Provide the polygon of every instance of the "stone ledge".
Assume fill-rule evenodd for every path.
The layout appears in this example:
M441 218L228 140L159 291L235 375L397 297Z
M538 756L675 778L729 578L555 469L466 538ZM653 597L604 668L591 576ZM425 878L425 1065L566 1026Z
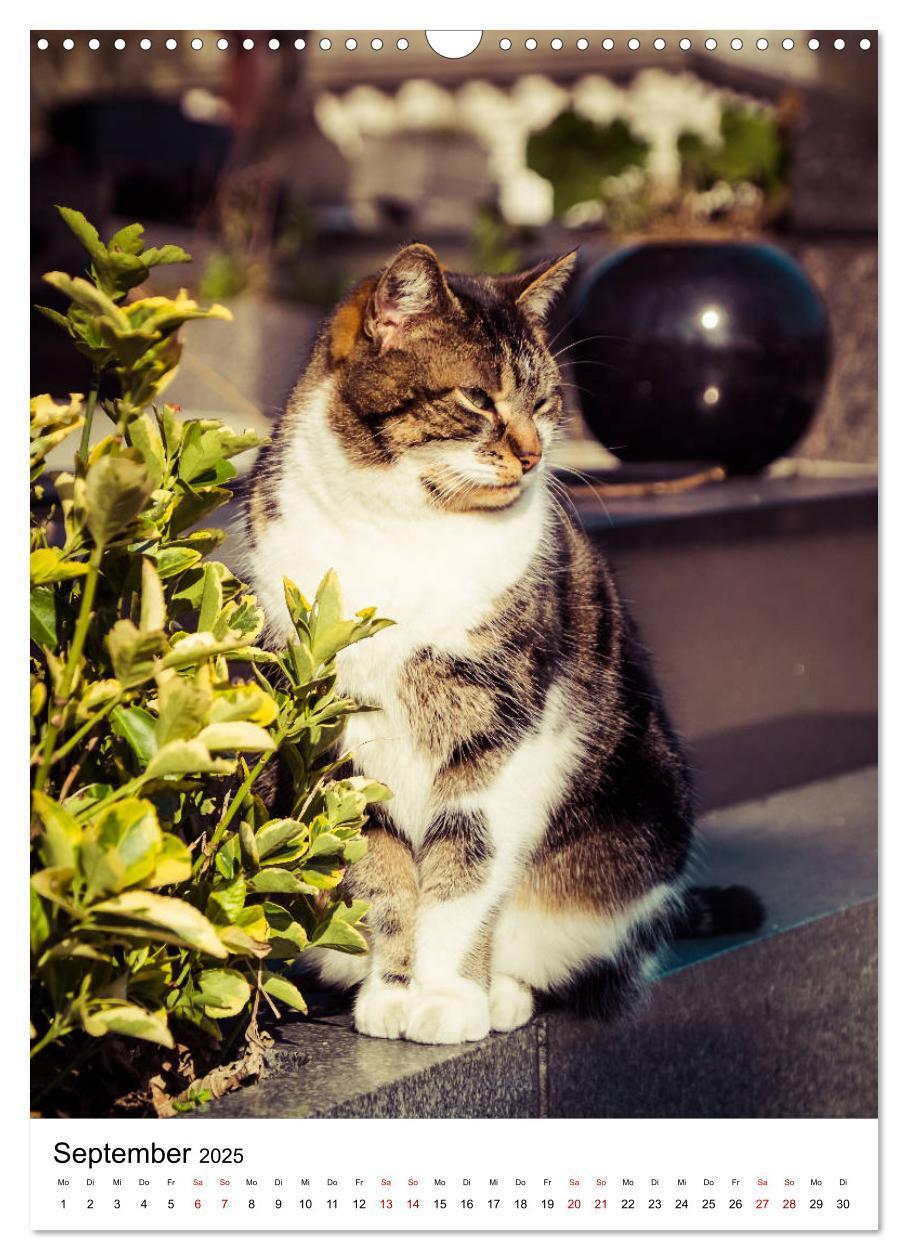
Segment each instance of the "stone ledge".
M634 1020L610 1026L577 1020L562 1011L541 1015L525 1028L468 1046L434 1047L359 1037L347 1011L281 1025L266 1079L197 1113L213 1117L319 1117L748 1116L868 1116L876 1113L876 774L868 769L704 816L700 823L708 855L701 879L746 882L759 890L767 905L767 923L758 936L684 943L673 953L648 1005Z

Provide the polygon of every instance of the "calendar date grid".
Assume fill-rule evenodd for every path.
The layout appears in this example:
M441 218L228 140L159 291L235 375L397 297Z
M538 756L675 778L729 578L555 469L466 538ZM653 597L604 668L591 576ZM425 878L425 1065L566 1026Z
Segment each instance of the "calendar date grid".
M258 1176L235 1172L228 1175L108 1176L58 1179L55 1207L59 1214L170 1213L212 1215L371 1215L462 1215L573 1213L725 1215L739 1213L842 1215L852 1210L852 1193L848 1177L675 1176L669 1177L612 1175L534 1177L506 1176L310 1176L304 1175Z

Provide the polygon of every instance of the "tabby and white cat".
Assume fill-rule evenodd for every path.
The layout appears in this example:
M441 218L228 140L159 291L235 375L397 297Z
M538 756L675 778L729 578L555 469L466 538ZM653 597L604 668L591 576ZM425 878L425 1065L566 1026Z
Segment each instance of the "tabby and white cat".
M281 585L284 574L311 593L328 566L336 568L349 612L374 603L397 624L339 657L339 685L375 710L354 717L346 731L357 771L389 784L394 798L371 813L368 855L348 872L348 892L369 901L370 954L360 957L312 950L324 979L345 986L358 985L354 1025L365 1035L452 1044L520 1026L532 1016L536 994L572 997L579 1008L609 1014L626 1005L646 981L666 927L679 913L692 824L686 765L665 715L646 659L606 566L555 505L545 466L563 411L560 372L543 332L546 314L572 272L573 254L519 275L490 277L448 273L428 246L415 243L353 291L328 320L276 433L256 464L248 503L245 572L277 637L289 629Z

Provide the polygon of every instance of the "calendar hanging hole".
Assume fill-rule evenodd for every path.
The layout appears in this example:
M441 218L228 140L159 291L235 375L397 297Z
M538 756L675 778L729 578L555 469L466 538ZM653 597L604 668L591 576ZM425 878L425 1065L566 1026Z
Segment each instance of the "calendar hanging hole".
M428 43L434 52L443 57L454 60L466 57L476 50L482 39L483 31L435 30L426 30L425 36ZM407 40L398 40L398 47L402 52L409 46Z

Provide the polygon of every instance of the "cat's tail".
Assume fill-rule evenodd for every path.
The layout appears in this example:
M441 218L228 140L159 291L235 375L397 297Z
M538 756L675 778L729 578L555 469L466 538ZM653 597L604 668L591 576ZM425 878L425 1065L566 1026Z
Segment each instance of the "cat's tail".
M765 909L761 900L752 889L740 885L725 886L690 887L685 890L682 903L672 923L673 935L677 938L695 938L757 931L765 921Z

